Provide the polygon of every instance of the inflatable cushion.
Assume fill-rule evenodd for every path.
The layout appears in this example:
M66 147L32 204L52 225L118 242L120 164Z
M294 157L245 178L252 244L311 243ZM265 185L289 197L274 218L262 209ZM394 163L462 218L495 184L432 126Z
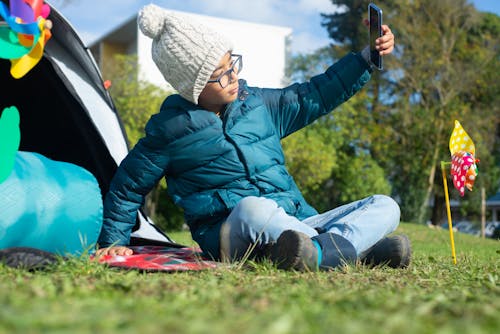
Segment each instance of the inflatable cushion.
M83 251L92 251L99 235L102 224L102 196L97 182L93 175L81 167L69 163L54 161L36 153L17 152L13 171L5 181L0 184L0 249L11 247L30 247L60 254L79 254Z

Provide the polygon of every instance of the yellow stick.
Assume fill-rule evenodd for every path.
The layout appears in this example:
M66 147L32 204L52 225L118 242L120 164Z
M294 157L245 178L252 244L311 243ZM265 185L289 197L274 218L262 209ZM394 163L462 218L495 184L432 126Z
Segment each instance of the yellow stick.
M447 180L446 176L445 167L448 163L441 161L441 167L442 171L443 183L445 195L447 213L449 232L450 237L451 245L452 256L453 264L457 264L455 249L452 222L450 204L448 191Z

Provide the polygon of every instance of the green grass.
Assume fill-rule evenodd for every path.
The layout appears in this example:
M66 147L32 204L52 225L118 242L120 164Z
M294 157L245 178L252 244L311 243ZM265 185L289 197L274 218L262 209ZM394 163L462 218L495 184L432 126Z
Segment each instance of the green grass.
M408 234L413 243L414 261L407 271L384 268L369 269L360 265L353 265L332 272L304 273L278 271L269 263L241 265L200 272L178 273L172 274L114 270L85 259L76 259L63 262L47 272L29 272L0 266L0 333L78 333L82 332L103 333L115 332L128 333L394 333L500 333L500 305L499 268L500 242L455 233L458 264L452 265L448 232L411 224L402 224L399 231ZM187 233L172 233L173 238L180 242L193 244Z

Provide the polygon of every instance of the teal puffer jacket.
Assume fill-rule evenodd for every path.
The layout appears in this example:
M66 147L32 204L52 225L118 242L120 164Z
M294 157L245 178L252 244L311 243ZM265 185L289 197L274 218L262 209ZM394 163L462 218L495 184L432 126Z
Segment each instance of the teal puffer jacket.
M146 127L146 136L140 140L123 161L114 177L104 203L104 223L99 243L102 247L112 244L125 245L129 242L131 230L134 225L137 211L144 201L145 196L162 177L166 177L169 194L175 203L184 209L185 218L195 239L197 229L222 222L241 199L248 196L261 196L275 200L287 213L302 220L318 213L304 199L291 176L285 167L285 157L280 143L281 139L309 124L319 117L328 113L355 94L370 79L370 67L360 55L349 54L333 65L324 73L313 78L307 83L297 84L281 89L263 89L247 86L245 80L240 80L239 98L229 105L221 117L187 101L178 95L171 95L164 102L159 113L151 117ZM218 248L218 238L213 236L212 240L201 242L200 246L205 250Z

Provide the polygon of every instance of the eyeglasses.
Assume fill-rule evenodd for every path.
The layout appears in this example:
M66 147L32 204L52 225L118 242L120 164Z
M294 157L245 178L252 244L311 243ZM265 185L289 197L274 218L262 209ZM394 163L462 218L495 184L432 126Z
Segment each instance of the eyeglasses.
M210 83L214 83L218 82L222 89L226 88L232 81L231 77L233 72L237 75L241 72L242 66L242 55L238 55L234 54L232 56L231 54L232 63L231 68L219 76L217 79L213 80L209 80L206 82Z

